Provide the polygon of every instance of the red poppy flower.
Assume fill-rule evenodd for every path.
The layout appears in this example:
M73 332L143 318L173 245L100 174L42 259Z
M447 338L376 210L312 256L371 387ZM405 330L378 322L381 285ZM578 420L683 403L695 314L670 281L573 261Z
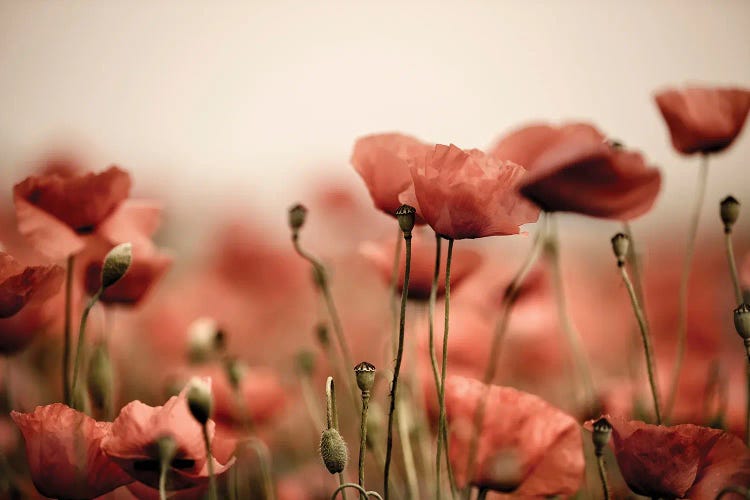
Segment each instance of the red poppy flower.
M93 233L113 214L127 197L131 186L130 175L116 166L97 174L91 173L63 177L56 174L29 177L22 182L14 186L14 198L19 231L26 236L39 251L56 260L75 254L81 251L85 245L83 237Z
M524 165L530 171L520 182L520 192L547 211L569 211L602 218L629 219L639 216L650 209L659 191L661 183L661 173L655 168L648 166L640 154L609 144L601 133L590 124L575 123L556 127L542 124L528 126L515 131L504 137L492 149L493 156Z
M511 162L501 162L476 149L464 150L454 145L437 145L424 156L415 157L411 163L412 186L400 195L400 201L416 208L418 215L440 235L452 239L475 238L498 235L519 234L520 225L538 220L539 210L515 193L526 172L524 168Z
M102 450L134 479L154 488L158 488L159 470L159 457L156 443L164 436L171 436L177 442L177 452L171 464L167 481L169 490L186 489L205 484L208 480L208 465L201 426L191 414L187 404L187 387L180 394L169 399L164 406L152 407L138 401L134 401L125 406L112 424L111 430L101 443ZM213 456L215 474L221 474L231 466L233 461L221 466ZM208 426L209 441L214 439L215 423L209 419Z
M669 426L658 426L606 416L613 428L612 443L620 470L627 484L635 493L651 497L676 498L715 498L721 489L728 486L750 486L750 452L740 439L720 430L688 424ZM593 420L584 425L590 430Z
M655 96L656 103L668 126L674 148L682 154L705 153L717 153L729 147L742 130L750 108L750 90L739 88L701 87L688 87L680 90L674 89L664 90Z
M412 182L408 163L412 158L423 156L432 147L412 137L396 133L387 133L364 136L356 141L350 162L364 180L376 207L392 217L400 205L399 194L408 188Z
M484 385L476 380L454 376L446 380L446 410L451 425L450 442L450 457L458 485L462 487L469 483L474 486L530 497L544 497L558 495L571 495L578 490L583 479L584 467L583 443L580 428L573 418L536 396L507 387L490 386L488 394ZM488 398L483 426L480 433L475 473L471 479L466 477L469 448L473 429L474 413L480 400L486 393Z
M429 298L434 272L436 247L434 238L428 238L423 232L414 232L412 239L412 247L409 289L409 298L425 300ZM385 283L390 284L395 250L393 242L387 241L380 242L366 242L361 245L360 252L372 263ZM462 247L454 250L451 268L451 290L478 269L482 261L480 253L472 249ZM405 265L405 254L402 250L400 261L397 288L399 294L403 286L403 281ZM445 288L444 269L441 268L438 280L437 295L442 296Z
M100 496L133 481L130 477L100 450L100 444L109 431L111 424L97 421L60 403L37 407L33 413L11 412L11 416L23 434L26 444L26 451L29 467L34 484L42 495L52 498L86 499Z

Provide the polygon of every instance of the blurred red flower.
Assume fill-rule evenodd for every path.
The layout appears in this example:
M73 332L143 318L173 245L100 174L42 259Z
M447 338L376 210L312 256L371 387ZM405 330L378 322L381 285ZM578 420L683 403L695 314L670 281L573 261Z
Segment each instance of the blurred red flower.
M423 156L432 147L413 137L397 133L385 133L369 135L358 139L355 144L352 154L351 163L365 182L376 207L392 217L400 205L399 194L411 186L412 180L409 170L409 162L412 158Z
M454 145L437 145L423 156L415 157L411 163L412 186L399 195L400 201L416 208L417 214L441 236L452 239L476 238L489 236L519 234L521 224L536 222L540 211L515 193L526 172L524 168L511 162L501 162L476 149L464 150Z
M630 219L641 215L650 209L660 189L662 177L657 169L647 165L642 155L608 143L604 135L591 125L582 123L574 123L556 127L544 124L530 125L517 130L502 138L492 149L492 154L495 158L512 161L524 166L530 171L520 182L520 192L547 211L568 211L601 218Z
M78 499L98 497L134 480L100 450L100 444L109 431L111 423L99 422L63 404L56 403L48 406L39 406L31 413L11 412L11 416L23 434L26 444L26 454L33 481L39 492L48 497Z
M507 387L490 386L489 390L479 381L452 375L446 382L446 405L450 428L450 457L459 487L469 484L478 487L530 497L542 497L574 494L580 488L584 472L583 442L579 426L573 418L536 396ZM473 478L467 478L467 464L475 411L480 400L486 393L488 398L483 426L479 435L476 468Z
M705 153L717 153L729 147L742 130L750 108L750 90L739 88L707 87L689 87L682 89L666 89L656 94L655 101L669 129L673 146L681 154Z

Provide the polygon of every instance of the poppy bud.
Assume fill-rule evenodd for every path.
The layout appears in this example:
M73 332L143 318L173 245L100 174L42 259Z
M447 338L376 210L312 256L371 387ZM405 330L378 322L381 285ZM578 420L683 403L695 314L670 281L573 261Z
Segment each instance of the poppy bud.
M348 453L347 446L343 438L336 429L332 428L326 430L322 433L320 445L320 453L327 470L332 474L336 474L342 472L346 466L348 458Z
M739 201L730 195L723 199L720 204L720 213L721 219L724 224L724 229L726 233L731 232L732 227L738 219L741 206Z
M177 442L170 434L164 434L156 440L156 447L161 464L170 464L177 451Z
M369 393L374 386L376 369L374 365L363 361L354 367L357 385L362 393Z
M625 259L627 255L629 247L629 238L626 234L622 233L617 233L611 240L612 248L615 255L617 259L617 263L618 267L622 267L625 263Z
M297 232L305 223L308 210L304 205L300 204L296 204L289 209L288 214L288 221L289 225L293 232Z
M131 265L132 259L132 247L131 243L122 243L111 249L107 254L104 259L101 278L102 284L102 290L113 285L123 277Z
M226 361L224 366L227 377L233 389L238 389L245 375L247 368L243 362L235 358L231 358Z
M296 359L296 363L298 368L303 375L307 376L311 376L314 371L315 367L315 356L311 351L307 350L301 350L297 355Z
M209 359L215 354L223 350L225 346L225 335L214 318L202 317L193 321L188 328L188 355L191 362L196 363L204 362Z
M327 324L325 322L321 322L316 325L316 336L318 340L322 346L329 346L329 332Z
M405 235L410 235L413 228L415 224L416 216L416 211L414 207L404 204L399 207L395 212L400 228Z
M193 377L189 383L187 394L187 400L190 411L193 416L201 425L205 425L211 416L213 409L213 401L210 384L209 380Z
M113 387L113 372L111 363L104 346L100 344L94 350L89 363L87 383L88 390L93 404L98 408L108 408L112 396L111 392Z
M601 456L605 447L607 444L610 438L612 430L612 426L606 418L602 417L593 423L592 439L595 449L595 453L597 456Z
M746 341L750 341L750 305L743 303L734 310L734 322L737 333Z

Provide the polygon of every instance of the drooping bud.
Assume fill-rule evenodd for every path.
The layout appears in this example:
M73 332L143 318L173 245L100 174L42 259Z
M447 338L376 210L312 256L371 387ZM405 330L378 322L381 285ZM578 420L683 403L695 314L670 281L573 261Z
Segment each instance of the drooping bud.
M612 430L612 426L606 418L602 417L593 423L592 439L595 449L595 453L598 457L602 455L611 435Z
M95 348L90 359L89 364L87 382L87 388L93 404L96 408L103 409L108 409L112 400L113 380L113 372L110 360L106 350L103 345L99 344Z
M376 370L375 366L367 362L363 361L355 366L354 369L357 385L362 393L369 393L372 389L374 385Z
M131 265L132 259L132 247L131 243L122 243L111 249L107 254L104 259L101 278L102 284L102 288L105 289L113 285L125 275Z
M336 474L342 472L346 466L348 458L348 451L347 446L343 438L336 429L331 428L324 431L321 436L320 449L320 453L323 461L328 471L332 474Z
M618 267L622 267L625 263L625 261L629 248L630 243L629 238L626 234L622 233L617 233L611 240L613 252L617 259L617 263Z
M405 235L410 235L412 231L415 224L416 218L416 210L414 207L404 204L397 209L395 213L397 219L401 230Z
M300 204L296 204L288 209L288 221L289 225L293 232L297 232L305 223L308 210L304 205Z
M734 323L737 333L746 341L750 340L750 305L744 303L739 305L734 311Z
M247 371L247 367L244 362L236 358L231 358L226 360L224 366L227 377L232 388L236 390L239 389L241 383L244 378Z
M296 364L299 370L303 375L308 377L311 376L314 371L315 367L315 355L310 351L305 349L297 353L296 359Z
M720 204L720 213L721 219L724 224L724 231L727 233L731 232L733 226L738 219L740 212L741 204L737 199L730 195L723 199Z
M156 447L160 463L164 465L170 464L175 456L178 448L177 443L173 436L166 434L156 439Z
M213 409L213 400L211 390L210 381L206 379L202 379L194 376L188 384L187 400L190 411L193 416L201 425L205 425L211 417Z
M208 317L202 317L193 321L188 328L188 355L191 362L198 363L206 361L210 359L216 354L222 351L225 346L225 335L215 319Z

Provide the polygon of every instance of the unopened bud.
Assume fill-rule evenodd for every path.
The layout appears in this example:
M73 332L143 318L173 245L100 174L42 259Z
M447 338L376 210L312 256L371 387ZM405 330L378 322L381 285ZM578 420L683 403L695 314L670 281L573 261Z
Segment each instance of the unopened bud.
M247 371L247 366L242 361L235 358L230 358L225 363L224 367L229 382L233 389L237 390L240 386L241 383L244 378Z
M210 359L216 354L224 350L226 341L224 332L220 328L216 320L209 317L202 317L193 321L188 328L188 355L191 362L198 363L206 361Z
M288 214L288 221L289 225L293 232L298 231L305 223L308 210L304 205L300 204L296 204L289 209Z
M299 370L303 375L310 377L314 371L315 365L315 355L311 351L307 350L301 350L296 357L296 363Z
M104 259L101 278L102 284L102 288L105 289L113 285L125 275L131 265L132 259L132 247L131 243L122 243L111 249L107 254Z
M165 434L156 439L156 447L159 459L161 464L166 465L171 463L177 452L178 446L176 440L170 434Z
M593 423L592 439L595 449L595 453L597 456L601 456L605 447L609 441L612 431L612 427L609 421L606 418L602 417Z
M346 466L348 458L348 453L347 446L343 438L335 428L324 430L321 436L320 449L320 453L327 470L332 474L336 474L342 472Z
M330 341L328 325L324 322L321 322L316 325L315 329L316 337L320 343L324 347L328 346Z
M190 411L193 416L201 425L205 425L211 417L213 409L213 401L210 384L209 380L193 377L188 385L187 400Z
M750 305L743 303L734 310L734 324L737 332L744 340L750 340Z
M721 219L724 224L724 229L726 233L731 232L732 227L738 219L740 212L741 204L737 199L730 195L723 199L720 204L720 213Z
M629 248L630 243L629 238L626 234L622 233L617 233L611 240L613 252L617 259L618 267L622 267L625 263L625 261Z
M372 389L374 385L376 370L374 365L363 361L354 367L357 385L362 393L369 393Z
M109 407L112 399L113 381L113 372L111 363L105 347L100 344L94 350L89 362L87 382L88 391L94 406L101 409Z
M413 228L415 224L416 218L416 211L414 207L404 204L397 209L395 213L397 219L401 230L405 235L410 235Z

